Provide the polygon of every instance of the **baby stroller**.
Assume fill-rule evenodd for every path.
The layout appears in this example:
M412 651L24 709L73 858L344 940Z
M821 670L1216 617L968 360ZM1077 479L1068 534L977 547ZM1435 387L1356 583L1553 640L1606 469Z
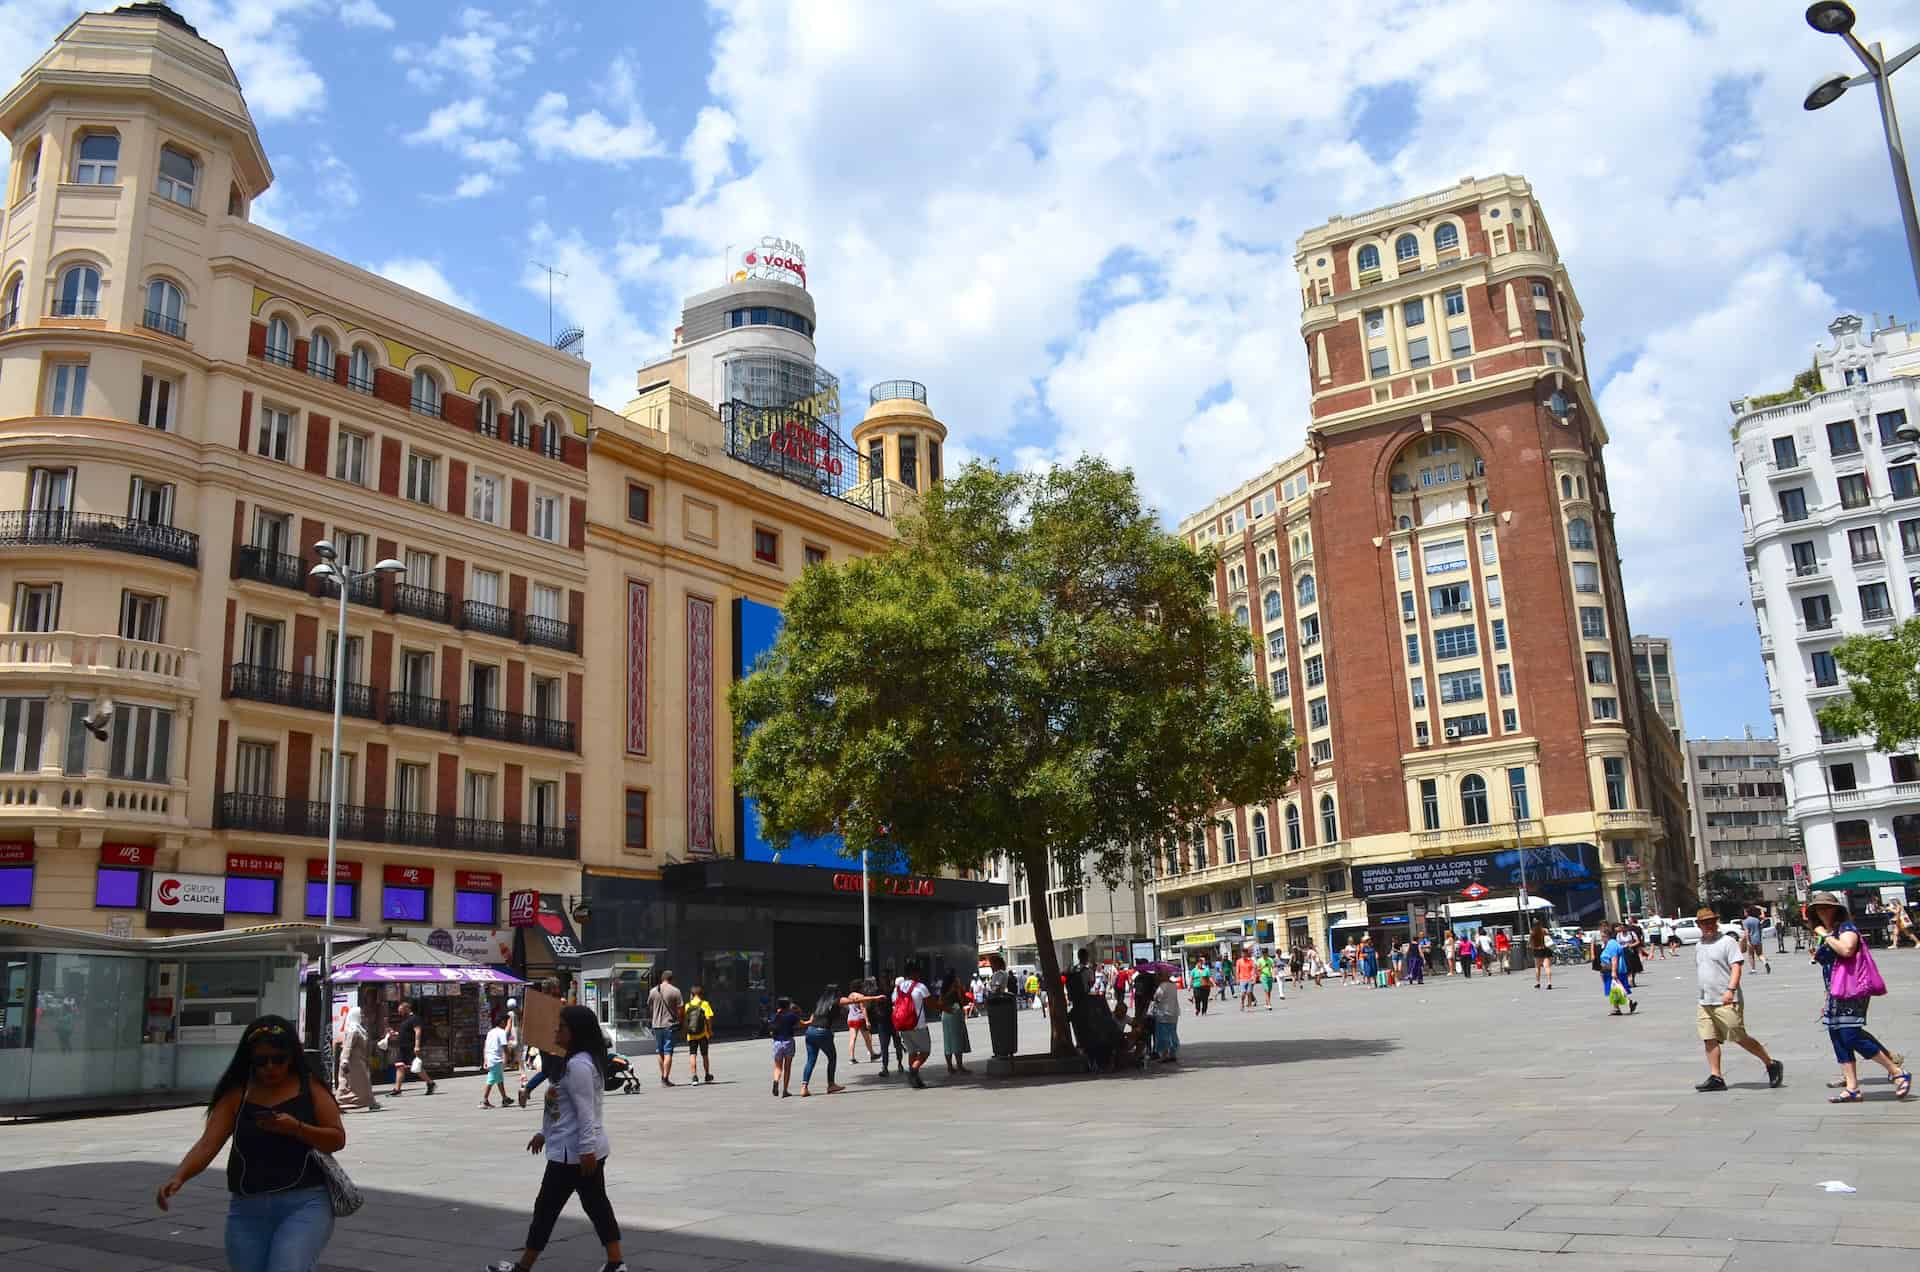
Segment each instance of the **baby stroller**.
M640 1093L642 1084L630 1061L624 1056L614 1053L608 1056L608 1065L605 1082L605 1090L609 1092L621 1091L629 1095Z

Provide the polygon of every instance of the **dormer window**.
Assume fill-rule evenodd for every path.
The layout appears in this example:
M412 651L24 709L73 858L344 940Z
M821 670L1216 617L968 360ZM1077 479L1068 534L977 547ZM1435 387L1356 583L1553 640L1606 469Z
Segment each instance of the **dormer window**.
M117 164L120 140L117 134L108 132L83 135L77 148L73 179L76 184L105 185L117 185Z
M160 150L159 173L155 191L161 196L181 206L190 208L194 206L198 164L190 155L171 146L163 145Z

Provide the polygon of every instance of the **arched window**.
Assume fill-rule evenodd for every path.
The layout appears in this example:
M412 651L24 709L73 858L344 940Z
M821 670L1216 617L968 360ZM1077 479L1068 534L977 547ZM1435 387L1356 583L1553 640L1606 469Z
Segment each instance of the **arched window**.
M313 377L331 381L335 375L335 350L331 337L325 333L316 331L311 335L308 356L308 370Z
M1378 247L1368 244L1360 248L1357 257L1358 268L1363 274L1380 271L1380 257Z
M1322 795L1319 806L1321 825L1322 843L1332 843L1338 840L1338 827L1334 801L1332 795Z
M1573 485L1571 477L1563 474L1560 479L1560 484L1561 498L1570 500L1573 496Z
M149 281L143 322L146 327L178 337L185 336L185 325L183 317L184 299L180 289L170 281L162 278Z
M90 265L78 265L67 268L60 276L53 315L64 317L94 317L98 315L99 271Z
M229 216L245 219L246 215L246 203L245 198L237 184L232 184L230 188L227 210Z
M160 196L185 207L194 207L197 184L198 165L194 158L185 152L169 145L163 145L160 151L159 170L156 191Z
M1191 856L1192 868L1197 870L1206 868L1207 863L1207 845L1204 830L1200 828L1196 828L1193 835Z
M20 183L16 198L21 199L36 192L42 147L40 139L36 139L25 148L20 164Z
M1287 851L1298 851L1302 846L1300 815L1297 806L1290 804L1286 807L1284 819L1285 823Z
M1459 236L1458 229L1451 223L1443 223L1435 230L1435 246L1437 251L1446 251L1459 247Z
M413 375L411 406L416 413L438 417L441 413L441 386L436 376L429 369L421 368Z
M542 453L549 458L560 459L563 453L563 444L564 424L558 415L549 413L544 419L542 437Z
M1567 524L1567 537L1570 548L1590 550L1595 546L1590 525L1586 518L1576 517L1569 520Z
M117 163L120 141L116 133L87 133L80 138L75 157L73 179L76 184L117 185Z
M1408 530L1412 528L1412 522L1410 517L1403 515L1397 519L1397 528L1401 530Z
M1252 818L1252 828L1254 855L1259 858L1265 858L1269 853L1267 822L1263 812L1256 811Z
M348 387L360 392L370 394L374 391L375 382L372 355L365 346L356 346L350 351L348 373Z
M1316 587L1314 577L1311 573L1302 576L1297 585L1298 602L1302 607L1314 603L1316 599Z
M4 292L0 294L0 331L10 328L20 322L22 301L24 289L24 280L20 275L16 275L7 281Z
M1410 232L1399 236L1395 243L1395 251L1397 263L1404 265L1409 262L1417 262L1419 255L1419 243L1417 237Z
M1234 612L1234 621L1239 625L1245 627L1250 626L1250 611L1246 605L1237 606Z
M1463 824L1470 826L1480 826L1489 824L1489 812L1486 783L1482 776L1471 774L1462 779L1460 791Z
M530 417L525 405L515 403L511 413L511 430L510 439L513 445L524 448L530 446Z
M1222 848L1222 864L1232 864L1236 861L1237 853L1236 835L1232 821L1228 820L1221 825L1220 832L1220 840Z
M1266 592L1263 605L1263 612L1265 620L1270 621L1280 619L1284 611L1284 601L1278 590Z
M275 317L269 321L263 355L266 360L282 366L292 367L293 334L290 324L283 318Z
M488 437L497 436L497 422L498 402L490 392L484 392L479 395L476 405L477 432Z
M1587 492L1586 483L1584 477L1577 477L1575 481L1576 491L1579 498L1584 499L1587 497Z

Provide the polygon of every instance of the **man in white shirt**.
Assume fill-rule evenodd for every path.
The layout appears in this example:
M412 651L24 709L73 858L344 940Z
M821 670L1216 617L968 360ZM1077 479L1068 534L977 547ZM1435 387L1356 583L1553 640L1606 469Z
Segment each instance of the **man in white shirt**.
M1785 1065L1771 1057L1763 1045L1748 1035L1744 1025L1744 996L1741 985L1745 956L1738 938L1719 929L1718 915L1704 906L1696 913L1701 935L1696 950L1698 994L1697 1028L1704 1045L1710 1075L1694 1089L1703 1092L1725 1091L1727 1087L1721 1070L1722 1043L1731 1042L1741 1046L1764 1064L1770 1088L1781 1086Z
M502 1108L509 1107L511 1103L504 1085L504 1065L508 1034L503 1017L497 1013L483 1043L483 1062L486 1067L486 1085L483 1091L482 1108L494 1107L490 1101L495 1086L499 1088Z
M895 980L889 1010L895 1009L903 999L911 1002L916 1024L908 1028L896 1028L895 1032L908 1054L907 1076L911 1085L924 1090L926 1085L920 1075L921 1068L931 1054L931 1039L927 1013L927 1001L930 992L922 979L923 971L918 959L907 961L905 975Z

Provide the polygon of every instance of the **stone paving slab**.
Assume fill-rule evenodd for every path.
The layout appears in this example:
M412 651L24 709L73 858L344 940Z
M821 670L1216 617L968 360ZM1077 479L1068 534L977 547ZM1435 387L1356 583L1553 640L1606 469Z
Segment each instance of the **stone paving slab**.
M1439 981L1417 990L1296 990L1276 1011L1182 1019L1183 1064L1105 1079L950 1079L935 1060L922 1093L863 1064L843 1068L844 1096L777 1101L765 1092L766 1043L720 1043L714 1057L723 1082L608 1098L609 1186L635 1270L849 1272L1279 1270L1552 1268L1560 1272L1756 1272L1824 1266L1910 1272L1920 1257L1920 1099L1896 1103L1885 1083L1868 1082L1869 1101L1842 1109L1824 1103L1832 1059L1817 1025L1818 974L1790 956L1750 984L1749 1026L1789 1067L1785 1089L1767 1090L1743 1053L1729 1056L1730 1093L1693 1093L1703 1068L1692 1024L1690 966L1653 964L1636 1017L1609 1018L1591 977L1563 973L1552 996L1530 991L1526 977ZM11 1221L0 1243L5 1271L221 1268L225 1197L218 1167L188 1187L167 1215L154 1211L150 1195L199 1130L198 1109L0 1124L0 1189ZM343 1161L370 1198L365 1211L338 1224L324 1272L469 1272L521 1240L542 1164L523 1151L536 1111L481 1112L475 1077L350 1118ZM1898 1050L1920 1049L1920 952L1881 959L1894 993L1874 1005L1874 1031ZM577 1209L563 1217L542 1268L594 1269L599 1250ZM1821 1192L1827 1178L1855 1186L1852 1195ZM1043 1026L1031 1013L1020 1022L1032 1042Z

